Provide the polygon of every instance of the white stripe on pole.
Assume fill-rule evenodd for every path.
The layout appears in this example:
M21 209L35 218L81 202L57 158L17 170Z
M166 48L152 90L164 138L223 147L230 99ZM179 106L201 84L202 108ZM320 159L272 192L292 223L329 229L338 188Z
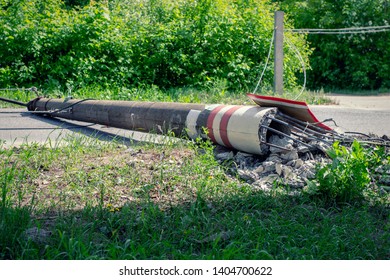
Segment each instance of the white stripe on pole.
M259 135L259 127L266 114L270 113L274 108L264 108L257 106L246 106L239 109L233 113L229 121L228 126L228 135L230 142L234 148L238 150L247 152L248 153L259 154L264 153L261 151Z
M186 128L188 129L187 133L188 135L191 139L195 139L199 136L197 128L197 120L201 111L197 110L190 110L189 114L187 115L186 122Z

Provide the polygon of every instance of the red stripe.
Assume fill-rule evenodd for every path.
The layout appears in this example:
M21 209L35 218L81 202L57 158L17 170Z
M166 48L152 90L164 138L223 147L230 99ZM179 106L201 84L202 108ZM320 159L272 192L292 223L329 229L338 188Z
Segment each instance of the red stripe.
M212 142L216 143L216 140L213 131L213 122L218 112L225 107L225 105L222 105L218 106L211 111L207 119L207 123L208 135Z
M315 116L308 106L306 102L300 101L296 101L277 97L267 96L261 96L253 94L248 93L247 96L249 96L253 101L257 100L260 102L263 100L267 100L271 101L282 102L286 104L281 104L281 106L287 106L290 104L303 106L303 108L299 108L306 110L312 120L308 122L319 123L315 125L323 128L324 129L332 131L331 130L333 129L320 122ZM274 104L275 107L278 107L278 104Z
M247 96L248 96L253 99L266 100L277 101L286 103L291 104L306 106L307 106L307 103L302 101L298 101L281 98L277 97L269 96L262 96L248 93Z
M243 106L234 106L225 112L221 120L219 129L221 138L223 142L226 147L233 148L233 147L229 140L227 128L229 121L231 117L234 113L236 111Z

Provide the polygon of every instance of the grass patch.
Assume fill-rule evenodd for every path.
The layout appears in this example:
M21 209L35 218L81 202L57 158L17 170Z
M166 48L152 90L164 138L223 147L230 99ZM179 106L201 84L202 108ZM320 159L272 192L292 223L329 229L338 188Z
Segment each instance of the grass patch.
M366 148L355 139L349 150L338 142L334 143L332 148L328 150L328 156L333 160L329 164L319 167L316 173L315 179L309 182L306 190L311 196L319 198L326 203L340 205L352 203L361 203L369 201L371 203L377 203L383 199L385 199L384 203L389 203L389 196L380 194L387 188L385 182L389 180L390 156L385 147L370 147Z
M32 145L12 149L0 148L0 181L2 185L0 243L0 258L5 259L336 259L389 259L389 210L386 204L355 204L327 207L320 201L311 199L304 195L291 195L277 189L269 194L255 189L231 175L214 159L213 146L206 142L147 144L127 147L113 143L90 142L77 139L59 147Z
M115 100L138 101L169 102L195 103L210 104L232 104L251 105L255 104L246 96L246 92L233 92L228 90L225 82L215 83L210 87L203 89L198 89L189 87L181 88L174 88L163 90L155 86L147 86L135 88L103 88L99 86L93 86L75 89L70 87L65 91L57 89L51 89L43 92L39 92L39 95L43 95L54 98L65 98L71 96L78 99L89 98L100 100ZM301 93L299 88L298 89L286 90L284 94L279 97L307 102L309 104L328 104L332 103L331 99L326 96L322 91L319 92L305 91ZM24 102L28 102L37 97L35 93L30 91L9 91L0 91L0 96L7 98ZM9 104L4 102L0 102L0 108L15 107L21 106ZM275 95L269 90L266 89L256 93L260 95Z

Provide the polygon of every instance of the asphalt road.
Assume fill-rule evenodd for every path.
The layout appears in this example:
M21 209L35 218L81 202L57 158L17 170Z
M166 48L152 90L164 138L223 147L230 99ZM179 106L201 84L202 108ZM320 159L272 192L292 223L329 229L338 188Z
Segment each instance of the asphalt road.
M164 137L126 130L109 127L66 120L54 119L37 116L30 113L25 109L0 109L0 141L5 142L5 146L19 146L25 143L45 143L53 146L59 143L66 143L67 139L73 139L69 136L74 136L78 137L82 135L106 141L110 141L114 139L125 144L130 144L134 142L141 141L159 142L163 141ZM371 133L380 136L385 135L390 136L390 95L375 97L367 97L335 96L335 101L340 105L320 106L309 106L319 120L333 119L337 127L331 122L325 124L343 131L358 132L367 134Z
M339 129L343 131L358 132L369 134L371 133L380 136L386 135L390 137L390 94L377 96L361 96L339 95L332 95L331 97L337 105L315 106L309 106L320 121L331 117L337 124ZM337 127L329 123L326 124L335 128Z
M53 146L65 144L69 141L73 141L77 138L90 139L98 139L104 141L116 141L122 144L129 145L141 141L154 142L158 143L163 141L168 137L156 135L152 135L147 133L137 132L100 125L61 119L44 117L32 114L24 109L0 109L0 141L7 147L35 143L45 144Z

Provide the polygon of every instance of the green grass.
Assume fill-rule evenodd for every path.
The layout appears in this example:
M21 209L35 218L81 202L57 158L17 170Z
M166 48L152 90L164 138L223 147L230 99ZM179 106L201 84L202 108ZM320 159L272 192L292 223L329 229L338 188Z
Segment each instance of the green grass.
M84 138L69 138L60 146L27 145L17 148L0 148L0 178L2 194L0 204L0 258L5 259L224 259L389 259L390 237L389 209L387 204L366 205L361 203L330 207L305 195L292 195L275 187L275 191L264 193L237 179L214 159L213 146L207 142L173 142L169 140L161 144L142 144L126 147L114 142L106 143Z
M39 95L54 98L65 98L69 96L79 99L86 98L90 98L102 100L116 100L139 101L172 102L194 103L213 104L239 104L246 105L255 104L245 95L249 92L232 92L227 89L225 84L223 82L216 84L209 88L200 90L195 88L175 88L164 90L154 86L146 86L142 88L102 88L98 86L88 87L75 89L69 88L65 91L54 89L47 90L38 93ZM309 104L327 104L332 103L331 99L327 97L323 92L319 92L305 91L300 95L300 89L293 89L291 90L286 90L284 94L280 97L307 102ZM37 97L35 93L28 91L10 91L0 91L0 96L24 102L27 102ZM255 93L261 95L275 95L269 90L265 89ZM15 107L20 107L16 105L11 105L0 101L0 108Z
M276 185L274 191L266 193L256 189L234 177L225 166L218 164L213 155L213 146L205 141L197 143L165 139L161 144L143 143L127 147L118 142L105 143L92 138L82 137L68 137L59 142L50 142L45 145L30 144L8 149L0 143L0 259L7 259L363 259L390 259L389 209L386 200L375 204L364 203L330 204L327 200L302 194L294 195ZM190 88L163 91L154 87L134 89L110 89L92 88L49 92L50 97L64 97L71 95L76 98L240 104L251 104L245 94L228 92L222 84L203 91ZM328 102L322 93L305 92L298 98L312 104L323 104ZM2 96L26 102L35 97L33 93L21 91L3 91ZM299 94L299 90L286 93L283 97L294 99ZM0 106L10 106L1 102Z

